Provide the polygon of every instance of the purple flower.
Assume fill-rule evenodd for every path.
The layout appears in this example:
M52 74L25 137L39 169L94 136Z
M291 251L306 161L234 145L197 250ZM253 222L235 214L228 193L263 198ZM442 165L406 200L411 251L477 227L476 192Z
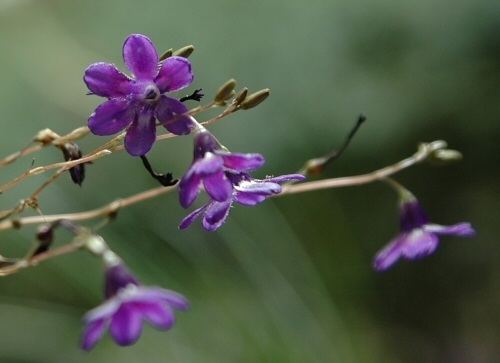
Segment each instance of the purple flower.
M183 219L178 228L185 229L191 225L197 218L203 215L202 222L203 227L208 231L214 231L220 227L226 220L231 207L234 202L247 206L253 206L259 204L269 197L281 193L282 189L281 184L287 182L304 180L306 178L301 174L291 174L263 179L255 179L245 173L233 174L230 172L226 171L226 175L233 183L233 192L230 198L221 202L216 200L212 200L204 206L195 210Z
M181 205L186 208L194 202L203 186L212 200L204 206L195 210L181 221L179 228L184 229L193 223L199 216L203 215L202 225L207 231L213 231L219 228L225 221L233 202L248 206L253 206L273 195L279 194L282 190L281 183L304 180L304 176L300 174L285 175L277 177L270 177L262 180L253 178L247 173L262 166L265 161L263 156L259 154L250 154L232 153L223 148L213 135L204 129L195 138L194 160L191 166L179 183L179 197Z
M400 212L400 226L401 232L375 256L373 265L376 270L381 271L385 270L392 266L398 259L403 258L411 260L425 257L433 253L436 249L439 243L439 235L451 235L467 237L475 236L475 232L469 223L460 223L449 226L444 226L430 223L424 211L417 200L413 197L402 202Z
M227 172L246 172L257 169L263 165L265 161L263 156L259 154L253 154L231 153L224 149L213 135L204 129L196 135L194 142L194 159L192 164L179 183L179 196L180 204L185 208L189 207L196 199L203 185L206 191L214 201L223 202L231 198L233 191L233 183L228 177Z
M186 58L175 56L170 57L160 62L158 54L154 45L148 37L138 34L131 34L125 41L123 47L123 57L126 65L133 75L129 77L118 70L114 64L100 62L92 64L85 70L84 81L92 94L108 98L105 102L98 106L87 122L91 132L97 135L111 135L119 132L127 128L125 140L125 148L132 156L140 156L146 154L151 148L156 138L156 118L160 121L167 130L178 135L189 134L193 126L190 116L185 114L188 110L184 104L173 98L168 97L163 93L178 91L190 85L194 79L190 63Z
M106 270L105 293L107 299L104 303L90 311L84 316L85 330L82 336L81 348L88 351L92 349L102 337L107 327L116 343L122 346L133 345L138 339L142 331L143 319L159 330L166 330L172 327L175 321L173 309L186 310L189 306L188 301L181 295L172 291L156 287L145 287L140 285L136 279L121 263Z

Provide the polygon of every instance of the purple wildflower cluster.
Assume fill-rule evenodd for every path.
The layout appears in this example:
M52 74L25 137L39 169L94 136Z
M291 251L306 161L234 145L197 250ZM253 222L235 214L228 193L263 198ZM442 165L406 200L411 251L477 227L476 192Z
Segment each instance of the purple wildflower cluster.
M281 184L287 182L302 181L305 177L299 173L267 178L262 180L251 177L249 173L261 167L265 161L264 157L259 154L232 153L223 148L216 138L203 128L195 137L194 146L194 161L179 183L179 202L185 208L191 206L196 199L203 185L203 187L211 199L206 205L197 209L183 219L179 227L183 229L187 228L199 217L203 214L202 225L208 231L213 231L219 228L225 221L231 207L234 202L247 206L253 206L262 202L269 197L280 193L282 189Z
M190 62L184 57L172 56L160 61L157 51L150 39L143 35L133 34L126 39L123 48L124 62L133 75L128 76L118 70L114 64L94 63L85 70L84 80L91 93L108 99L98 106L87 122L94 135L111 135L125 130L125 147L130 155L144 157L151 149L156 139L156 129L160 124L175 135L194 134L194 155L192 163L178 184L180 205L185 208L190 208L204 189L210 200L186 216L179 225L179 229L187 229L196 219L201 218L203 229L214 232L224 224L233 205L254 206L282 192L282 184L302 181L306 178L301 174L291 174L261 179L254 178L251 173L262 167L266 161L260 153L233 153L223 146L216 137L197 122L183 103L167 94L189 87L194 78ZM86 314L84 318L86 327L82 339L82 349L89 350L95 347L107 328L118 345L129 345L135 343L140 336L144 321L161 330L168 330L174 323L174 310L187 310L188 300L175 292L155 287L143 287L120 261L107 268L105 290L106 301ZM375 269L380 271L388 269L400 259L416 259L430 255L437 249L440 235L473 236L475 232L469 223L461 223L450 226L443 226L430 223L418 201L407 190L402 201L400 215L402 232L376 255L373 264ZM222 104L229 91L223 89ZM255 103L259 103L265 98L260 98Z

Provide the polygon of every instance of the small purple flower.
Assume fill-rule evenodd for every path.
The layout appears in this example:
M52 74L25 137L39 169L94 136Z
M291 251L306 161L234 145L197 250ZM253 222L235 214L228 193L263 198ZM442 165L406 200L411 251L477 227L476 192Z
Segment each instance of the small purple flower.
M142 331L143 319L159 330L167 330L172 327L175 321L173 309L186 310L189 306L188 301L181 295L172 291L156 287L145 287L140 285L137 280L121 263L107 269L105 283L105 295L107 299L104 303L90 311L84 316L85 328L82 337L81 347L88 351L92 349L102 337L107 327L116 343L122 346L133 345L138 339Z
M158 54L154 45L148 37L138 34L131 34L125 41L123 47L123 56L125 64L132 73L134 77L129 77L118 70L114 64L100 62L92 64L85 70L84 81L92 94L108 98L105 102L98 106L87 122L91 132L97 135L111 135L119 132L127 128L125 140L125 148L132 156L142 156L150 150L156 138L156 118L160 121L167 130L177 135L189 134L194 124L187 114L188 108L178 100L168 97L163 93L178 91L190 85L193 80L193 75L190 62L184 57L172 56L160 62Z
M219 228L225 221L233 202L248 206L254 206L272 195L279 194L282 190L281 183L304 180L304 176L300 174L294 174L268 178L261 180L253 178L247 173L262 166L265 161L263 156L259 154L250 154L232 153L223 148L213 135L204 129L196 135L195 141L194 160L191 166L179 183L179 194L180 204L187 209L194 202L203 186L212 200L204 206L195 210L181 221L179 228L184 229L193 223L199 216L203 215L203 227L210 232Z
M466 237L471 237L476 234L470 223L460 223L449 226L444 226L430 223L424 211L417 200L413 197L411 197L402 202L400 212L400 226L401 232L393 240L377 253L373 265L376 270L381 271L388 269L401 258L409 259L411 260L425 257L433 253L436 249L439 243L439 235L450 235Z
M184 218L179 225L179 229L185 229L191 225L197 218L203 215L202 224L207 231L214 231L222 226L226 220L233 202L236 202L242 205L249 206L254 206L262 202L269 197L281 193L282 189L281 184L286 182L301 181L306 178L301 174L291 174L263 179L255 179L245 173L233 174L230 172L226 171L226 176L233 182L233 192L230 198L222 202L213 200L202 207L197 209Z
M179 199L180 203L184 208L188 208L196 199L200 191L202 186L214 201L223 202L229 199L233 193L233 184L226 174L227 171L242 172L246 172L257 169L263 165L265 161L263 156L259 154L253 154L231 153L224 149L213 135L204 129L196 135L194 142L194 159L192 164L179 183Z

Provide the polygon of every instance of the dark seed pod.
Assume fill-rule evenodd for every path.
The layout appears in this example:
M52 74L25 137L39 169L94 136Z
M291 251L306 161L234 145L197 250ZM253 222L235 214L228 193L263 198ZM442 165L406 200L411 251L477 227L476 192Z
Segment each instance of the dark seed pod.
M162 61L172 56L173 54L173 49L171 48L167 50L160 56L159 60Z
M82 153L79 147L76 143L65 143L61 148L63 152L65 161L72 161L76 160L81 159ZM69 169L70 175L73 182L81 186L85 178L85 167L84 163L75 166Z

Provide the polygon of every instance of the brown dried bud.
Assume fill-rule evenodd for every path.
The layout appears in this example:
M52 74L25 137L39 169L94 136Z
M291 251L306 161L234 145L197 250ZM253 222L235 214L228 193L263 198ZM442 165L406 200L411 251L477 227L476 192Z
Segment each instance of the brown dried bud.
M50 144L55 140L60 137L58 134L51 130L47 128L38 132L34 139L35 142L38 142L44 145L46 145Z
M232 79L230 79L221 86L217 92L214 98L214 101L219 104L224 104L226 100L230 98L235 94L234 90L236 86L236 80Z
M172 56L173 54L173 49L171 48L167 50L160 56L159 60L162 61Z
M76 143L66 143L60 148L63 152L65 160L70 161L81 159L82 153L79 147ZM85 178L85 167L84 163L75 166L69 169L70 174L72 181L76 184L81 185Z
M240 105L246 98L248 93L248 88L246 87L244 87L237 95L234 100L234 104L236 105Z
M193 53L194 49L195 49L193 45L187 45L173 52L173 55L182 57L187 58Z
M264 101L270 94L270 89L263 89L261 90L256 92L248 96L240 105L241 108L247 110L255 107Z
M307 175L314 176L320 175L324 170L325 164L327 161L327 159L323 157L319 157L321 158L316 158L308 160L304 166L303 170Z

